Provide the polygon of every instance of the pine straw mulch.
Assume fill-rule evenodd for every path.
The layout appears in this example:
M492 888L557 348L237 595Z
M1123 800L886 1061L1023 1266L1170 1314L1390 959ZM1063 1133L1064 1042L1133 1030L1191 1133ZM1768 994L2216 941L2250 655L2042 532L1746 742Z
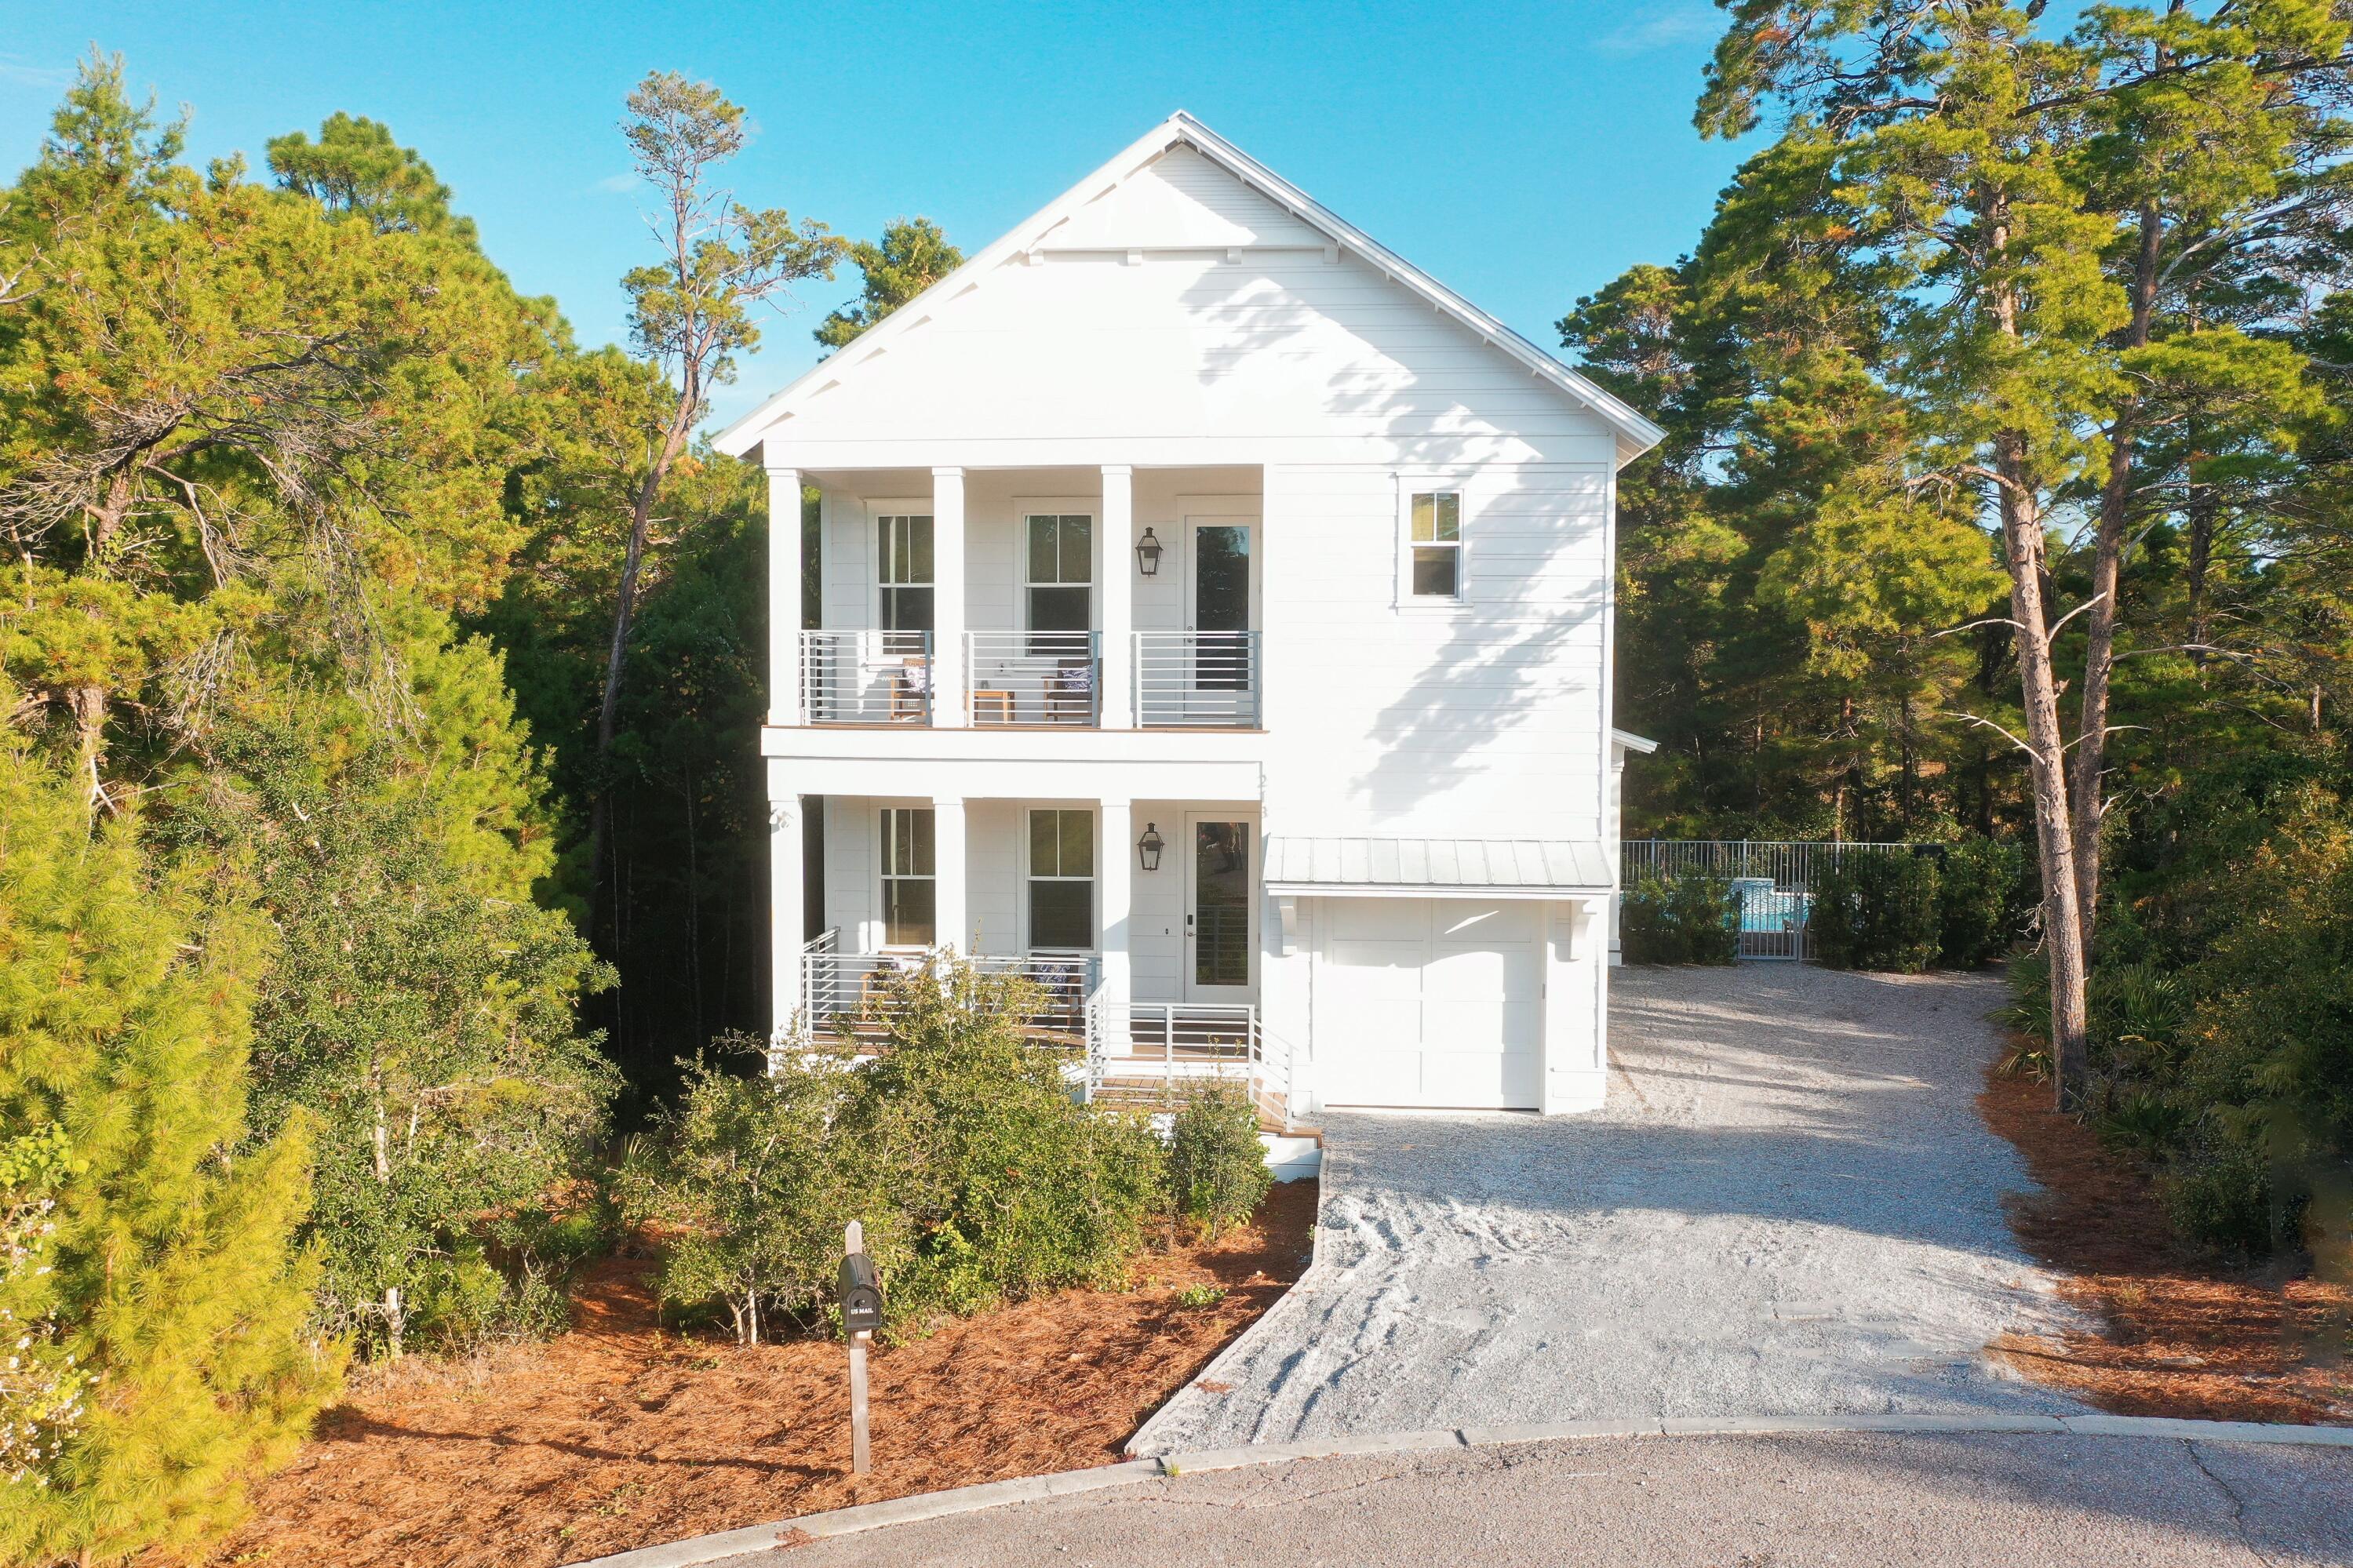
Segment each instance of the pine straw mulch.
M414 1359L385 1373L359 1373L292 1466L259 1487L251 1521L216 1552L212 1563L367 1568L546 1568L644 1545L910 1493L1113 1462L1134 1428L1276 1300L1305 1267L1318 1188L1308 1181L1278 1185L1252 1225L1208 1244L1146 1253L1133 1292L1071 1290L954 1323L914 1343L878 1347L871 1356L873 1471L849 1477L846 1354L839 1342L807 1340L749 1347L658 1328L644 1260L613 1259L592 1273L579 1296L575 1330L553 1341L448 1364ZM1212 1307L1182 1307L1177 1290L1207 1283L1228 1292Z
M2042 1193L2013 1195L2009 1205L2013 1232L2038 1260L2064 1273L2061 1295L2094 1316L2103 1329L2056 1337L2006 1335L1992 1348L2021 1373L2116 1414L2265 1422L2353 1424L2353 1368L2342 1352L2353 1290L2315 1280L2229 1268L2175 1239L2144 1167L2107 1149L2089 1127L2052 1109L2050 1086L1989 1070L1978 1106L1989 1125L2020 1149Z

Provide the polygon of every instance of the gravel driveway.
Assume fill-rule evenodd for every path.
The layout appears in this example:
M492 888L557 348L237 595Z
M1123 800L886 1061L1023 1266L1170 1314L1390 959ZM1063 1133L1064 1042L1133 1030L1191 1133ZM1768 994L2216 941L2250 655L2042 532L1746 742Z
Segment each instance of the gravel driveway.
M1998 1040L1984 1016L2002 997L1990 976L1885 976L1755 963L1733 969L1619 970L1612 974L1612 1075L1606 1108L1589 1116L1335 1114L1328 1117L1317 1258L1303 1281L1143 1428L1131 1447L1138 1454L1457 1426L1648 1415L2081 1411L2076 1402L2016 1380L1979 1353L2003 1330L2048 1331L2067 1321L2048 1279L2015 1247L2000 1197L2029 1184L2014 1151L1983 1126L1972 1103Z

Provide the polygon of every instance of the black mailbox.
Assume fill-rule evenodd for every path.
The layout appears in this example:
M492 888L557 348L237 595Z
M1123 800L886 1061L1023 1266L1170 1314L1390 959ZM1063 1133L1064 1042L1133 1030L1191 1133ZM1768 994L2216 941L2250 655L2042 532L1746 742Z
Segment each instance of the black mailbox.
M871 1332L882 1326L883 1299L871 1258L861 1251L845 1255L840 1270L840 1300L844 1330L848 1333Z

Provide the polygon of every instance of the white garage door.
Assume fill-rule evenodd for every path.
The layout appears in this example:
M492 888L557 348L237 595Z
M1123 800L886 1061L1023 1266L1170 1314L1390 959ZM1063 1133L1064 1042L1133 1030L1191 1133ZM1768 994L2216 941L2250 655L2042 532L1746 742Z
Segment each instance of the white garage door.
M1323 900L1317 914L1318 966L1314 991L1314 1049L1324 1102L1333 1105L1535 1109L1540 1102L1541 904L1528 902L1345 897Z

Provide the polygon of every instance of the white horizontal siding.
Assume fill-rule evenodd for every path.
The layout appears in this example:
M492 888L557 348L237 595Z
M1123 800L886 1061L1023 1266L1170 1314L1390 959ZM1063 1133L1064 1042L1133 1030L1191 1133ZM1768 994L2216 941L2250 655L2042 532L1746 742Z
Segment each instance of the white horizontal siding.
M1603 696L1603 480L1571 468L1481 466L1447 481L1462 488L1466 604L1439 612L1398 605L1398 471L1388 467L1296 465L1268 470L1268 722L1276 747L1267 780L1270 831L1279 834L1588 838L1598 836L1606 710Z
M1267 245L1319 246L1324 242L1320 232L1236 180L1191 148L1179 145L1086 205L1042 239L1041 247L1056 249L1141 247L1177 247Z
M1514 361L1352 258L1330 264L1313 254L1241 250L1238 260L1155 254L1135 266L1115 258L1050 258L1044 265L1008 262L840 384L818 394L777 432L781 452L807 443L1023 440L1097 437L1224 437L1259 442L1342 439L1391 446L1399 456L1608 461L1614 444L1604 424Z
M1023 951L1018 921L1018 898L1017 835L1022 831L1020 806L1010 801L985 800L966 802L968 933L955 940L960 951L991 956L1015 954Z
M824 806L824 840L825 926L838 929L839 949L851 952L873 952L880 939L879 911L875 907L877 803L865 797L828 796Z

